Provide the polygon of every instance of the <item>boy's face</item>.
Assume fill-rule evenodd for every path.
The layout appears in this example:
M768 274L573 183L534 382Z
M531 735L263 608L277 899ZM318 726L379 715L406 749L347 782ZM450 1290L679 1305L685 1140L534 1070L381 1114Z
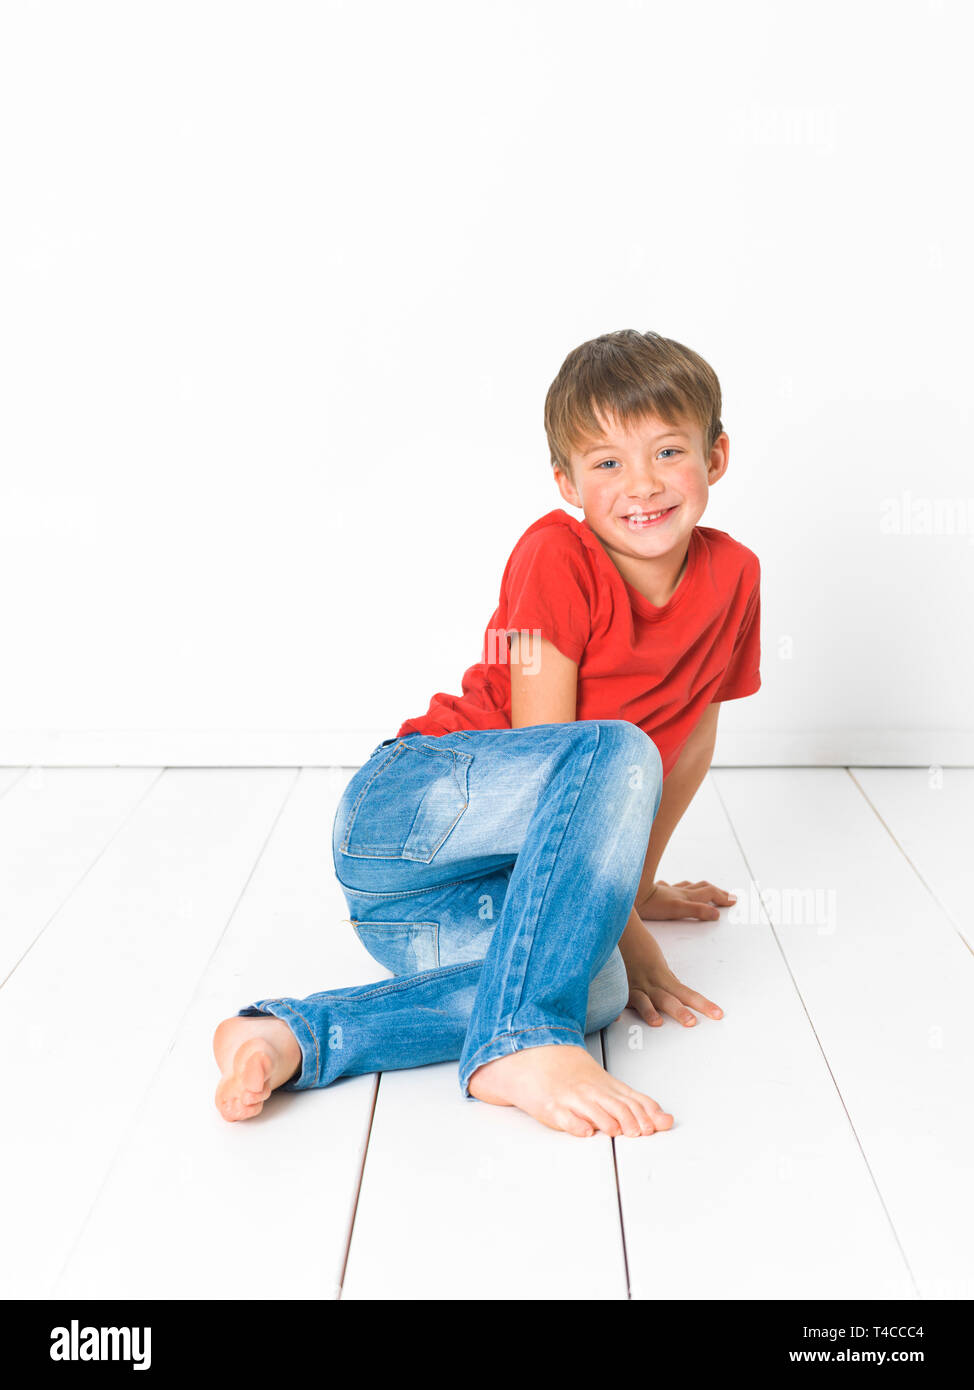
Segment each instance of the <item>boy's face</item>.
M725 431L705 455L700 427L691 421L668 422L650 415L628 430L612 417L602 417L603 436L582 444L571 456L572 479L560 470L554 472L563 499L583 510L586 522L609 550L636 559L683 562L692 529L706 510L710 486L725 473L728 460L729 440ZM652 520L652 514L662 511L664 515Z

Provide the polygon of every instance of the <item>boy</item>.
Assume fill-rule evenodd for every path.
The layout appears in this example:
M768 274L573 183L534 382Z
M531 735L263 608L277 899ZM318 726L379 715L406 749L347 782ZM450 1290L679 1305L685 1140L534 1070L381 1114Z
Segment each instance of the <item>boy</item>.
M584 513L582 522L558 508L529 526L510 555L480 662L464 673L461 695L435 694L425 715L407 721L355 772L340 801L333 828L333 856L355 931L393 979L298 999L263 1000L218 1025L213 1049L223 1075L215 1096L222 1116L231 1121L256 1115L274 1088L299 1089L327 1085L338 1076L458 1059L462 1096L518 1107L550 1127L575 1134L645 1135L672 1127L673 1117L652 1099L608 1075L585 1050L584 1035L613 1021L627 1004L657 1027L665 1013L692 1027L695 1009L719 1020L722 1010L673 976L641 918L716 917L734 898L711 884L654 882L663 849L711 763L719 703L759 689L759 561L726 533L696 525L729 461L719 384L711 367L688 347L655 334L624 329L584 343L567 356L545 399L545 428L561 498Z

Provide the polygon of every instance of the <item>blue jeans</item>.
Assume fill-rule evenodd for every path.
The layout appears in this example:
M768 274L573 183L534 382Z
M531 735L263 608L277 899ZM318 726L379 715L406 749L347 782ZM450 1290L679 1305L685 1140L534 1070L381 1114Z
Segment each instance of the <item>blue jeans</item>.
M627 1004L628 983L618 944L632 909L662 791L662 763L656 745L635 724L620 720L586 720L513 729L471 730L435 736L414 733L382 742L350 780L340 800L333 827L333 858L355 931L368 950L396 978L297 998L264 999L239 1011L239 1015L271 1014L289 1024L302 1050L302 1067L281 1089L324 1087L339 1077L458 1060L462 1096L475 1069L494 1059L531 1046L565 1044L584 1047L584 1034L609 1025Z

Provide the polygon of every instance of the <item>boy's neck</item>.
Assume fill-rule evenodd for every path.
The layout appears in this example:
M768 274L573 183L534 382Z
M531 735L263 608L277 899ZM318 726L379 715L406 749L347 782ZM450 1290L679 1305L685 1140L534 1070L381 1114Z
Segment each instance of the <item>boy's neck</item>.
M663 607L675 593L685 574L688 562L690 540L665 555L649 559L641 559L615 551L597 533L593 532L604 550L625 581L654 607Z

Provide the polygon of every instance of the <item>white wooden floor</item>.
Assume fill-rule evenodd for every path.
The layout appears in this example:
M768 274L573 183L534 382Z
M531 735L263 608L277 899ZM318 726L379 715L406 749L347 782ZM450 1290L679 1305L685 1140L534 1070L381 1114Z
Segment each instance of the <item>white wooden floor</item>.
M0 1015L6 1120L0 1167L3 1251L0 1294L8 1298L774 1298L969 1298L974 1296L971 1069L974 1052L974 770L876 769L713 769L671 842L659 874L670 881L706 878L740 895L719 923L652 924L675 971L724 1007L724 1020L649 1030L630 1012L589 1045L617 1075L648 1092L676 1116L672 1132L635 1140L577 1139L547 1130L518 1112L460 1100L455 1064L346 1079L325 1090L274 1095L256 1121L228 1125L216 1111L212 1033L219 1020L260 996L297 995L386 977L355 939L331 864L332 815L352 769L0 769Z

